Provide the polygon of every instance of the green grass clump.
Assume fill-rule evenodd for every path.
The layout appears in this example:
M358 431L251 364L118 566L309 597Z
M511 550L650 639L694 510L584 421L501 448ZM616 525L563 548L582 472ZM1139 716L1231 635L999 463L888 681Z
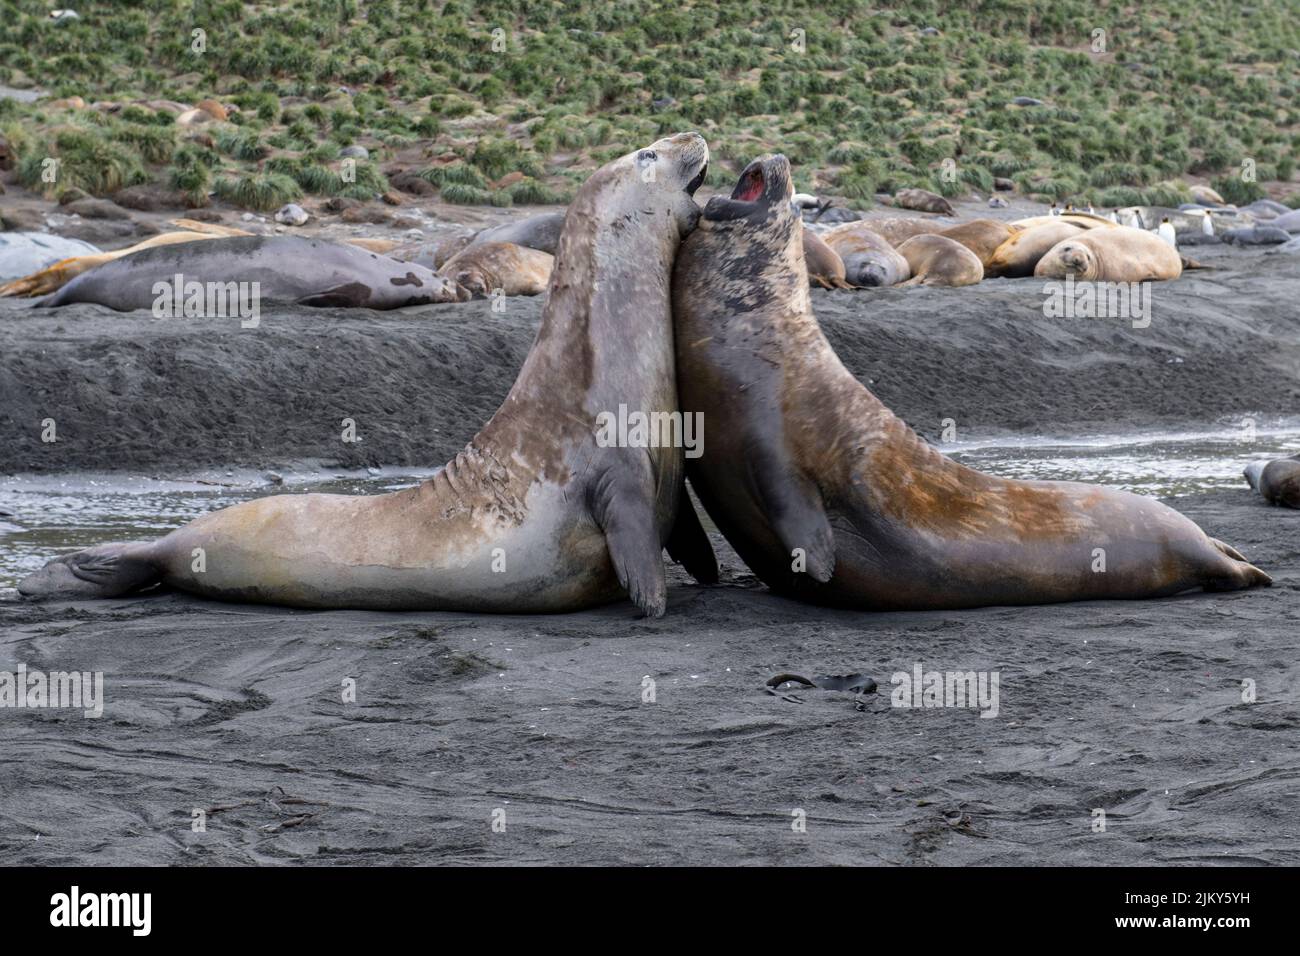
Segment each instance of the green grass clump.
M567 204L572 198L571 193L563 190L553 189L534 179L526 178L507 187L503 190L510 198L513 204L526 205L556 205Z
M302 191L297 182L283 173L260 173L243 176L224 176L217 179L214 188L217 197L236 206L262 212L272 211L301 197Z
M486 191L488 186L488 181L477 169L462 162L457 162L442 166L429 167L419 171L418 175L435 186L442 188L451 185L463 185Z
M60 191L75 187L95 196L106 196L120 189L145 182L149 178L138 153L124 144L108 140L99 131L78 127L66 127L57 131L52 138L24 147L17 169L20 181L28 188L52 198ZM54 172L53 182L45 181L51 168Z
M492 195L490 191L475 186L459 183L450 183L441 188L441 197L444 202L465 205L485 205L490 204Z
M219 151L236 159L247 161L257 161L265 158L269 151L267 146L261 143L259 135L254 131L235 128L227 128L218 132L214 138L216 147Z
M187 144L176 150L168 172L170 185L182 193L189 205L199 207L207 205L212 182L212 170L217 160L214 154L195 145Z
M1239 205L1247 205L1257 199L1262 198L1267 194L1257 182L1244 181L1240 175L1228 175L1214 179L1211 184L1215 191L1219 193L1227 203Z

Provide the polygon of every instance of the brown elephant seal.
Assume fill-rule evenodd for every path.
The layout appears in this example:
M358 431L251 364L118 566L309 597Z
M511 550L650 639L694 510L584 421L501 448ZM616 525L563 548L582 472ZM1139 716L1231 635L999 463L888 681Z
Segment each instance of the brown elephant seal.
M1260 492L1268 503L1293 508L1300 509L1300 455L1269 461L1251 462L1243 472L1250 487Z
M914 217L887 217L878 219L861 220L860 224L865 226L883 238L895 248L903 242L916 235L934 234L947 227L945 223Z
M330 306L390 309L409 305L462 301L469 298L455 284L417 264L403 262L347 244L292 236L247 236L239 237L213 237L200 241L154 246L114 260L76 276L56 292L37 303L37 307L55 307L79 302L100 304L119 311L155 308L160 298L159 283L173 285L178 274L188 290L194 282L203 288L255 288L261 301L293 302L308 306ZM173 293L165 290L161 294L170 299Z
M1023 229L1012 236L995 250L985 265L986 275L1014 278L1032 276L1040 259L1058 243L1065 239L1081 234L1086 228L1054 216L1052 221Z
M969 249L980 261L982 267L986 267L998 248L1018 233L1019 229L1000 221L985 218L972 220L939 231L937 234L957 242Z
M838 253L817 235L810 230L804 230L803 237L804 258L810 281L824 288L831 289L843 289L853 287L846 280L845 265Z
M699 211L691 198L706 172L708 148L699 134L683 132L633 152L598 169L577 192L556 254L554 287L544 308L538 336L500 410L443 470L418 486L385 495L281 494L254 500L206 515L156 541L94 547L55 559L20 583L19 592L33 596L112 597L160 582L206 597L319 608L434 609L517 613L569 611L629 596L647 614L660 615L666 603L664 545L698 577L717 574L707 538L683 494L683 449L661 441L600 441L602 417L628 408L648 414L677 412L669 285L673 256Z
M710 516L750 568L774 590L816 602L882 610L913 610L1171 595L1192 589L1225 590L1269 584L1269 577L1175 511L1152 499L1085 483L1004 480L955 463L924 442L853 377L832 350L812 313L799 233L802 225L788 202L791 187L786 159L777 155L751 163L731 199L713 198L681 250L674 271L673 293L679 391L683 409L708 409L710 437L701 456L688 462L688 476Z
M1176 279L1182 274L1182 258L1176 250L1154 233L1125 226L1116 226L1109 229L1093 229L1060 241L1043 255L1035 267L1034 276L1042 278L1063 278L1068 275L1088 281L1133 282Z
M474 298L485 298L495 293L507 296L529 296L544 293L549 283L555 257L548 253L506 242L490 242L482 244L472 244L452 258L439 270L439 274L463 288Z
M895 205L907 209L950 216L954 216L954 211L948 200L941 196L928 190L917 188L908 188L898 191L893 197Z
M964 286L980 282L983 278L983 268L978 257L961 243L941 235L917 235L898 246L898 251L907 261L913 276L902 285Z
M891 245L865 222L857 221L839 225L825 234L826 243L842 258L847 281L857 287L879 287L896 285L911 278L911 270L906 259Z

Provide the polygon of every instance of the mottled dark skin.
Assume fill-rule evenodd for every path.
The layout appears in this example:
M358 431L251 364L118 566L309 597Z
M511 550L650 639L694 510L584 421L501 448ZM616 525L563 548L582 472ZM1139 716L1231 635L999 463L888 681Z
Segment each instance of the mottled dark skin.
M679 253L674 273L674 315L681 408L707 416L703 456L688 462L688 476L712 518L748 565L773 589L812 601L870 609L934 609L1092 599L1157 597L1194 589L1225 590L1268 584L1269 577L1175 511L1151 499L1083 483L1008 481L961 466L927 445L846 370L827 342L811 310L797 210L792 209L788 162L778 155L751 163L729 199L713 199ZM1104 552L1105 571L1098 570L1097 548Z

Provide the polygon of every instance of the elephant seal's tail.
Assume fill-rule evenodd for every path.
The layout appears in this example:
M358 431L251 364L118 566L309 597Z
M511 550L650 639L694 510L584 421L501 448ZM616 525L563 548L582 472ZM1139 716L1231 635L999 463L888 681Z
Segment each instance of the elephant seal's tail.
M29 575L18 584L21 595L36 598L80 599L89 598L108 598L124 595L158 583L163 575L149 556L152 546L148 541L102 545L65 555L50 561L41 569Z

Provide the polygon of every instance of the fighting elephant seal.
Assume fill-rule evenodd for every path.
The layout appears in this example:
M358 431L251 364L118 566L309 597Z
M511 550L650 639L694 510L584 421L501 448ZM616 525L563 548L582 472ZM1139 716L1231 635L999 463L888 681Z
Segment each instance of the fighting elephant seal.
M850 284L861 287L879 287L896 285L910 278L911 270L906 259L865 221L857 221L838 226L825 234L825 241L843 260L845 277Z
M495 293L507 296L529 296L544 293L548 286L555 258L548 253L506 242L490 242L482 244L472 244L452 258L439 270L439 274L454 282L474 298L485 298Z
M682 235L699 213L691 197L704 178L708 153L703 137L689 132L660 140L598 169L577 192L556 254L555 281L536 340L503 406L465 448L434 477L413 488L378 496L284 494L257 499L206 515L156 541L99 546L57 558L19 584L20 592L32 596L112 597L160 582L207 597L298 606L520 612L565 612L629 596L646 614L661 615L666 601L663 546L699 578L717 577L708 540L683 494L683 448L663 441L600 441L602 416L622 411L677 412L669 286L671 267Z
M1249 485L1260 493L1268 503L1293 508L1300 509L1300 454L1292 457L1268 461L1258 461L1250 463L1243 472Z
M421 266L403 262L346 244L289 236L246 236L155 246L106 263L77 276L52 295L38 302L36 307L55 307L78 302L97 303L119 311L152 308L160 297L159 283L173 284L179 275L188 290L191 283L220 287L257 282L261 301L287 301L309 306L342 306L388 309L409 305L464 300L469 297L446 279Z
M811 310L796 213L789 207L789 164L780 155L751 163L731 199L712 198L675 264L673 290L679 390L683 409L707 409L710 438L701 456L687 462L692 485L720 530L754 572L774 590L812 601L871 609L929 609L1170 595L1192 589L1233 589L1269 584L1269 577L1173 510L1152 499L1083 483L1008 480L986 475L950 460L922 440L857 381L834 354Z
M1133 282L1176 279L1181 275L1183 268L1182 256L1155 233L1126 226L1117 226L1110 229L1094 229L1064 239L1045 253L1034 268L1035 277L1059 279L1069 275L1088 281Z
M901 285L962 286L979 283L983 278L983 267L978 257L961 243L941 235L917 235L898 246L897 250L907 261L913 276Z

